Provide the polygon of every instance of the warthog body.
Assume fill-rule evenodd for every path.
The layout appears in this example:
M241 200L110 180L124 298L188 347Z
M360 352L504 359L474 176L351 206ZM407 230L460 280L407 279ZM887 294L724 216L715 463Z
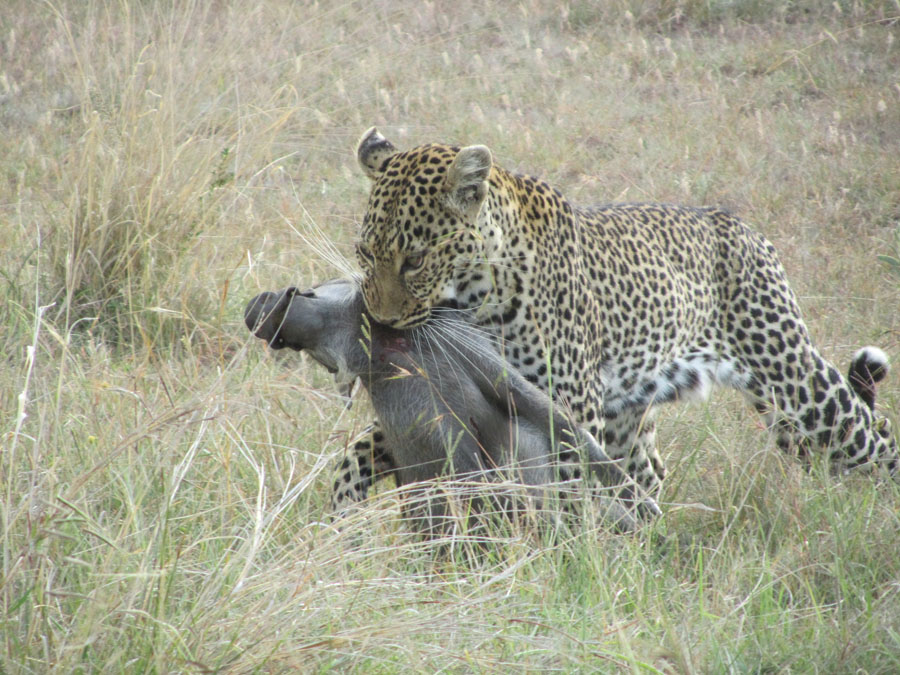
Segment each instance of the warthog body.
M500 356L494 342L456 310L441 310L429 324L407 331L396 330L368 320L359 287L351 281L333 280L303 291L293 288L259 294L246 306L245 323L255 336L267 341L271 348L302 350L345 382L358 377L369 395L381 425L388 456L379 463L396 476L398 486L417 484L416 492L426 494L428 482L441 476L460 481L506 480L524 486L539 507L545 487L557 481L553 468L560 441L584 447L589 470L604 485L617 486L625 502L599 497L604 517L622 531L634 528L634 516L622 505L635 500L626 474L606 456L594 438L553 407L549 397L528 382ZM406 512L426 531L443 528L442 519L447 513L447 500L433 495L431 499L411 500ZM652 499L645 498L637 504L639 511L658 513L658 507ZM511 502L498 496L494 504L507 511Z

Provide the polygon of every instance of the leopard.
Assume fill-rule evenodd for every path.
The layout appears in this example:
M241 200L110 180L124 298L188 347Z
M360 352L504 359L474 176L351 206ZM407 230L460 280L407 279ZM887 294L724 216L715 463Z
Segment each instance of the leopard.
M602 486L617 486L628 482L617 463L607 458L593 437L573 425L569 417L500 356L489 336L473 327L465 314L445 307L432 321L404 332L371 321L364 309L361 290L355 279L336 278L303 290L294 287L260 293L247 303L243 321L254 336L266 341L270 349L303 351L343 382L361 381L388 439L389 461L398 487L405 489L404 520L415 530L429 537L449 532L456 513L475 515L485 512L516 517L523 512L543 514L550 523L558 520L546 496L562 491L570 503L581 486L556 482L552 469L557 448L563 443L573 444L588 460L586 467ZM612 496L607 488L585 495L592 504L578 515L593 514L597 523L623 533L633 531L637 525L631 511L660 511L652 499L641 501L636 493ZM442 478L462 483L453 495ZM483 482L492 483L491 489L479 491L472 488Z
M657 411L662 404L707 397L714 386L735 388L762 417L778 448L808 465L818 456L832 473L866 471L897 478L900 455L889 417L875 409L875 384L887 375L887 356L875 346L857 352L846 378L814 345L773 243L727 209L660 203L612 203L593 206L576 205L544 179L508 171L496 163L488 146L429 143L401 151L373 126L358 141L355 157L372 186L355 244L366 310L374 320L403 331L424 324L441 307L455 307L501 340L504 357L530 381L572 412L577 420L648 494L659 495L667 471L656 447ZM366 498L373 481L383 474L384 436L376 419L336 465L332 507L337 513ZM558 453L559 471L577 478L582 463L574 452Z

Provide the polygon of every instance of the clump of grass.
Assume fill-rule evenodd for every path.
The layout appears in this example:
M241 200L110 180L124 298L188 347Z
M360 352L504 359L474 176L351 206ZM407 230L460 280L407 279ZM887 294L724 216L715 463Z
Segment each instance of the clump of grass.
M44 201L38 229L42 257L44 298L57 304L49 314L68 327L90 328L116 341L132 344L155 339L167 312L197 317L212 312L215 293L198 294L187 280L199 270L184 264L203 255L202 235L220 227L228 202L236 199L232 187L235 166L229 153L240 140L234 112L197 117L197 96L188 95L189 82L172 76L186 35L173 32L181 22L205 19L186 10L166 16L144 7L114 8L91 4L50 10L60 28L50 48L65 51L70 78L52 83L66 88L69 103L64 121L46 120L60 138L43 140L56 146L58 182ZM124 34L117 34L119 24L130 27ZM217 99L224 104L227 91Z
M97 111L86 111L85 134L63 160L78 168L61 183L62 200L46 223L47 290L51 298L60 298L59 313L68 327L87 317L108 336L132 342L136 339L134 314L142 308L169 304L157 295L161 287L166 293L178 289L177 279L171 277L183 260L195 255L199 234L216 226L214 171L216 153L181 131L163 140L145 123L155 110L140 110L120 128L121 120L106 120ZM188 312L209 311L209 306L185 307ZM142 163L127 161L130 156L144 156ZM163 120L161 128L172 128ZM179 144L177 136L188 138Z

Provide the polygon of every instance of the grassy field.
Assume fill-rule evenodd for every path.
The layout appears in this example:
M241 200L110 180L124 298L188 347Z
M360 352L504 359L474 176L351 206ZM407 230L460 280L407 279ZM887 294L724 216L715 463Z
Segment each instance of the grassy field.
M327 375L299 356L270 353L242 327L242 305L258 291L334 277L333 255L349 257L368 188L352 154L358 135L373 123L402 147L435 140L487 144L504 167L543 176L580 202L643 200L728 206L768 236L780 251L818 346L844 369L856 347L875 342L900 363L900 4L895 0L612 0L608 2L260 2L8 0L0 17L0 409L5 410L0 463L0 673L86 672L762 672L900 672L900 488L861 476L838 480L779 456L757 418L729 391L704 404L665 409L659 441L670 470L663 519L631 537L588 528L551 542L511 528L477 556L463 542L443 560L398 525L396 495L386 488L340 532L327 523L328 466L370 416L362 400L346 411ZM879 405L900 429L900 375L894 372L879 391Z

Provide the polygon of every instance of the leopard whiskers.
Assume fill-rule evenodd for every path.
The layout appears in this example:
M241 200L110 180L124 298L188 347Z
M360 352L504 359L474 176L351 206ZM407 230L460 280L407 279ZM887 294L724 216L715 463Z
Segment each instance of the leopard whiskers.
M468 332L481 340L488 340L496 348L499 353L504 353L503 345L522 346L515 341L502 335L502 330L499 332L491 328L475 323L475 315L478 309L449 309L436 307L432 310L432 314L429 324L450 330L455 337L460 331ZM469 318L461 320L459 317L447 316L449 314L466 314Z
M438 339L445 340L450 343L456 342L474 348L486 340L499 350L499 340L493 333L477 327L464 320L439 317L434 317L425 325L427 330L431 332Z
M420 335L429 342L429 346L436 346L450 363L460 363L464 361L471 369L486 377L484 373L464 350L468 349L475 351L483 348L483 343L472 334L466 332L469 326L458 322L446 322L442 325L432 323L426 324ZM453 371L464 371L470 368L454 368Z

